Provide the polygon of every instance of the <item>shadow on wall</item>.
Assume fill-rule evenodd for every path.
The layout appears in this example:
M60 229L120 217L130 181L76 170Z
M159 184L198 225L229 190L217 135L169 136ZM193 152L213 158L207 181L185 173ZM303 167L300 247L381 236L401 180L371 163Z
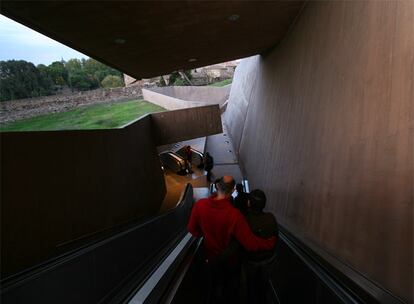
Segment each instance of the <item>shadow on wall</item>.
M143 89L142 91L144 99L152 103L163 107L166 109L171 110L202 106L215 104L219 104L221 107L227 100L230 93L231 85L220 87L210 87L188 86L155 87L148 89Z

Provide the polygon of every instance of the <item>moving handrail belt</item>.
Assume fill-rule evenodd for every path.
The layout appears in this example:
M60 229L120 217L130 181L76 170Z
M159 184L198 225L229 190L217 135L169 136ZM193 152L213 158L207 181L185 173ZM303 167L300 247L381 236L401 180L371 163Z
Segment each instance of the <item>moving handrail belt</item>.
M169 282L171 279L171 275L175 273L177 265L181 265L183 259L187 254L195 239L191 234L187 233L186 232L176 246L171 247L172 250L160 262L142 284L125 303L154 303L158 301L157 297L162 295L165 291L165 282ZM190 206L188 201L193 199L192 188L191 184L189 182L183 191L177 204L174 209L183 207L186 208L191 208L192 202Z
M172 266L177 258L184 250L192 238L191 234L187 233L175 248L166 258L152 275L148 279L143 285L136 293L129 302L131 304L142 304L146 302L149 297L151 293L157 286L161 280Z
M169 156L170 155L175 159L181 162L183 160L181 158L176 155L176 154L172 152L168 152Z

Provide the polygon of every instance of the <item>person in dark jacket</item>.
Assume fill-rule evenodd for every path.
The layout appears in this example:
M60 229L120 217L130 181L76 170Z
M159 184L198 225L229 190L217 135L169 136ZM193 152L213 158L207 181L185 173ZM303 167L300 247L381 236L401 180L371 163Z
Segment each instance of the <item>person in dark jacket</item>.
M247 208L248 198L248 194L244 192L242 184L236 184L236 187L237 195L234 199L234 206L238 209L239 209L242 214L245 215L247 214Z
M266 299L269 286L268 281L270 273L271 265L274 261L275 255L274 247L273 249L254 252L246 252L246 259L243 265L243 270L246 280L246 287L248 303L267 303ZM248 205L249 209L246 218L249 225L253 233L257 236L263 238L278 237L278 225L276 219L272 213L262 212L266 204L266 198L265 193L261 190L256 189L250 192L248 196Z
M213 169L214 165L214 161L213 157L208 153L210 152L206 152L206 153L204 161L204 168L207 173L207 175L206 177L208 182L211 182L211 170Z

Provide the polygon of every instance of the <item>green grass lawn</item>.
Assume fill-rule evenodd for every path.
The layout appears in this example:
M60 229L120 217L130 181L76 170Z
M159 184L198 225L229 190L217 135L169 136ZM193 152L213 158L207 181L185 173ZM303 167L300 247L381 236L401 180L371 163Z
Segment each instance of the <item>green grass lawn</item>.
M0 127L0 131L30 131L53 130L86 129L106 129L119 127L135 119L148 113L164 111L165 109L157 105L155 105L144 100L135 100L126 102L110 104L106 104L87 106L65 112L44 115L14 122Z
M232 79L225 79L225 80L211 84L210 86L221 87L232 83Z

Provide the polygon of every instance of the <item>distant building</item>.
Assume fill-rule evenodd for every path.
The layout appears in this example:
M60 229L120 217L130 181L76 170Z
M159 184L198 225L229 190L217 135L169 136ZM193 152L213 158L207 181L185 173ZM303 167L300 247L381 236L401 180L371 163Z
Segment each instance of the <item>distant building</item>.
M235 60L203 67L196 68L191 70L191 76L192 74L191 82L195 85L207 85L219 81L225 80L233 77L235 70L240 60ZM165 83L168 84L170 75L165 75L148 79L144 79L138 80L128 75L124 74L124 78L125 86L134 86L149 87L159 85L162 76Z
M233 78L234 73L238 63L238 61L231 61L208 66L202 67L195 69L191 70L192 78L192 82L196 85L204 85L231 78Z
M148 79L144 79L138 80L126 74L124 74L124 82L126 87L130 86L134 86L147 87L156 85L160 80L160 77L157 77Z

